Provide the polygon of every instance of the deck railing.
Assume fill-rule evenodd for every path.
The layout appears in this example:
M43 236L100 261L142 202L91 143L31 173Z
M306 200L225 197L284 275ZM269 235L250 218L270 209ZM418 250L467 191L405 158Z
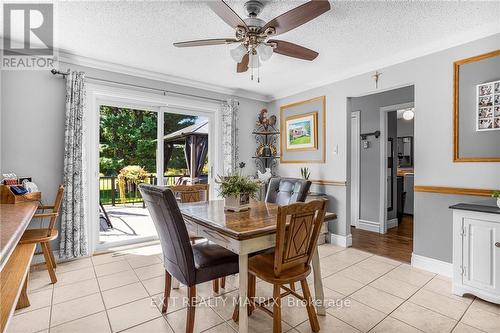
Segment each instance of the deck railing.
M125 185L125 198L120 198L120 193L118 181L118 176L103 176L99 178L99 200L104 205L110 205L114 206L117 204L125 203L127 204L144 203L140 194L134 183L128 182ZM166 186L175 185L180 178L190 177L187 175L170 175L164 177ZM157 176L152 175L147 177L144 182L148 184L157 184Z

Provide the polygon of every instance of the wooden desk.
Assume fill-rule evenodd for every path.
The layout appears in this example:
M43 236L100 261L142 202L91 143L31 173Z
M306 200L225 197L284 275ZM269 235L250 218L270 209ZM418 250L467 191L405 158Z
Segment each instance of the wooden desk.
M263 250L274 247L275 239L278 205L255 201L251 201L250 210L243 212L224 212L224 200L215 200L215 201L179 204L179 206L189 231L209 240L239 255L239 294L240 300L247 298L248 280L248 255ZM322 283L319 256L316 250L312 262L314 277L315 296L319 303L317 310L319 315L325 315L323 287ZM239 333L248 333L248 316L246 308L246 302L240 302L239 315ZM332 219L337 216L330 212L327 218Z
M24 202L26 203L8 204L0 204L0 265L1 269L0 274L1 309L0 316L0 332L4 332L9 320L13 313L15 308L21 308L29 306L29 302L26 293L28 272L35 249L36 244L29 244L17 245L20 239L32 218L38 206L38 202Z

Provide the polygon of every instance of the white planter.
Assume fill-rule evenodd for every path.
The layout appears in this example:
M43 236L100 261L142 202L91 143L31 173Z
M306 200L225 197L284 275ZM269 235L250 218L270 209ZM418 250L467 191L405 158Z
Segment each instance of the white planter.
M246 210L248 210L250 205L250 196L247 194L240 193L240 195L238 196L233 196L224 198L225 203L224 208L225 210L238 212Z

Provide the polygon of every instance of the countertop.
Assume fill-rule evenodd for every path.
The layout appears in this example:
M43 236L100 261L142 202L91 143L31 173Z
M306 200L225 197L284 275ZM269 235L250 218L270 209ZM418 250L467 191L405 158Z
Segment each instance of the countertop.
M456 204L449 207L451 209L463 210L481 212L485 213L500 214L500 208L496 206L492 205L477 204L467 203L458 203L460 204Z
M0 204L0 270L1 270L13 251L27 227L36 211L39 204L36 200L29 202L25 202L13 204Z

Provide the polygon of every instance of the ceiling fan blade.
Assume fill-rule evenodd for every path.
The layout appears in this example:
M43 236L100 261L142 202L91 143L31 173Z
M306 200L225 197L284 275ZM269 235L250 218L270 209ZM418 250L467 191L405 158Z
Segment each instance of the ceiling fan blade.
M268 27L273 27L275 30L275 35L282 34L310 21L331 9L330 4L328 1L319 0L315 1L314 0L308 2L289 11L275 18L267 23L261 30L263 33Z
M237 64L237 73L239 73L246 72L248 69L249 59L249 55L247 54L249 53L245 54L240 63Z
M246 23L223 1L221 0L219 1L208 1L208 5L222 20L235 29L239 26L243 27L248 30Z
M202 46L221 45L226 44L230 44L238 42L236 39L232 38L221 38L219 39L214 39L198 40L179 42L173 43L174 46L179 47L189 47Z
M269 40L268 43L272 43L277 44L273 52L292 57L311 61L315 59L319 54L318 52L312 50L296 44L284 41L276 40Z

